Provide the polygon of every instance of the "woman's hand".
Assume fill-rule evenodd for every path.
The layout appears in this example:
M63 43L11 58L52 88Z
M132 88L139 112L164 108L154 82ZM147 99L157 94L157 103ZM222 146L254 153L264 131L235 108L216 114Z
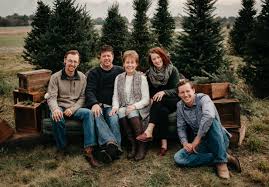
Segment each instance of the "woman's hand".
M158 92L152 97L153 101L157 101L157 102L162 100L162 98L165 94L165 92L164 91L160 91Z
M126 115L127 115L131 112L136 109L135 105L129 105L128 107L127 105L126 111Z
M109 116L113 116L113 115L117 114L118 110L118 108L116 107L112 107L112 110L110 111Z

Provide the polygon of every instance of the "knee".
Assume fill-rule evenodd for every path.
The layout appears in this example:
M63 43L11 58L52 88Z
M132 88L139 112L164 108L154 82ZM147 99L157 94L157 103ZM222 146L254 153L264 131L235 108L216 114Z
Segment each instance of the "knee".
M84 117L92 117L93 116L92 111L86 108L80 108L79 111Z
M177 165L182 166L186 166L186 158L188 154L185 149L184 150L183 148L179 150L174 156L174 161L175 161Z

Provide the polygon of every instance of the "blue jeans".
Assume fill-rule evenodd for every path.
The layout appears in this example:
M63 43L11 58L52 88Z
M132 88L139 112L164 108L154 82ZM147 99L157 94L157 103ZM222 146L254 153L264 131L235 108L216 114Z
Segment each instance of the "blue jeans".
M220 123L216 120L214 120L209 130L206 135L202 138L201 142L198 146L197 150L197 153L189 153L183 148L178 151L174 156L175 163L179 165L179 166L194 167L202 165L210 165L220 163L227 163L227 151L229 144L229 139L226 133L222 128Z
M79 120L83 122L82 123L84 134L84 148L91 146L93 146L97 144L96 141L96 136L94 124L93 116L90 110L85 108L79 108L71 117L71 119ZM53 133L56 141L56 145L58 149L63 149L66 145L66 135L65 124L65 120L63 117L61 120L57 122L53 120L52 121Z
M96 126L98 141L99 145L104 145L109 142L112 142L117 143L117 144L120 148L121 144L121 139L120 128L118 120L118 115L109 116L109 114L112 109L111 107L104 107L106 108L102 108L102 113L99 117L95 117Z

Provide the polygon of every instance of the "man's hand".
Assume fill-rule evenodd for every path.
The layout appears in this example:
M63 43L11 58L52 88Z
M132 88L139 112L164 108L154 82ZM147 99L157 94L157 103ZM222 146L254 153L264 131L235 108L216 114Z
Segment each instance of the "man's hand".
M61 120L63 117L63 112L59 109L55 109L52 114L52 119L57 122Z
M71 109L67 108L69 109L67 109L64 111L64 115L68 117L71 117L73 113Z
M165 92L164 91L160 91L158 92L152 97L153 101L157 101L157 102L162 100L162 98L165 94Z
M99 117L102 112L102 110L100 106L98 105L100 104L94 104L91 109L91 110L93 113L95 117Z
M188 153L192 153L193 151L193 145L190 143L185 143L184 142L183 147Z
M118 108L114 107L112 107L112 109L109 114L109 116L113 116L114 115L118 112Z
M135 105L128 105L126 109L126 115L127 115L131 112L136 109Z
M192 143L193 151L196 152L196 150L201 141L201 138L197 136L196 136L193 142Z

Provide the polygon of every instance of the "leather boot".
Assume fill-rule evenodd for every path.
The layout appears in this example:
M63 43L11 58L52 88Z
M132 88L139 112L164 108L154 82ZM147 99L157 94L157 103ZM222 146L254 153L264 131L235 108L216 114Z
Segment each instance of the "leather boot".
M130 118L129 120L134 131L136 137L142 133L143 133L143 126L141 121L139 117L132 117L134 118ZM137 161L141 160L145 158L146 152L145 143L138 140L136 140L137 148L134 160Z
M145 143L144 142L140 142L139 140L138 145L138 146L136 154L134 160L137 161L143 160L145 158L146 152Z
M217 165L216 163L217 172L218 176L223 179L229 179L230 177L229 171L226 163L218 163Z
M227 153L228 165L229 165L233 168L231 169L234 169L238 172L240 173L242 170L240 164L240 162L238 158Z
M92 167L100 167L100 165L96 159L94 158L93 153L93 149L92 147L89 147L85 148L85 157L86 159Z
M119 121L120 124L123 128L127 136L127 138L129 142L129 147L127 147L127 159L131 159L135 157L136 145L135 139L134 136L132 129L128 123L128 121L126 117L122 118L120 118Z

